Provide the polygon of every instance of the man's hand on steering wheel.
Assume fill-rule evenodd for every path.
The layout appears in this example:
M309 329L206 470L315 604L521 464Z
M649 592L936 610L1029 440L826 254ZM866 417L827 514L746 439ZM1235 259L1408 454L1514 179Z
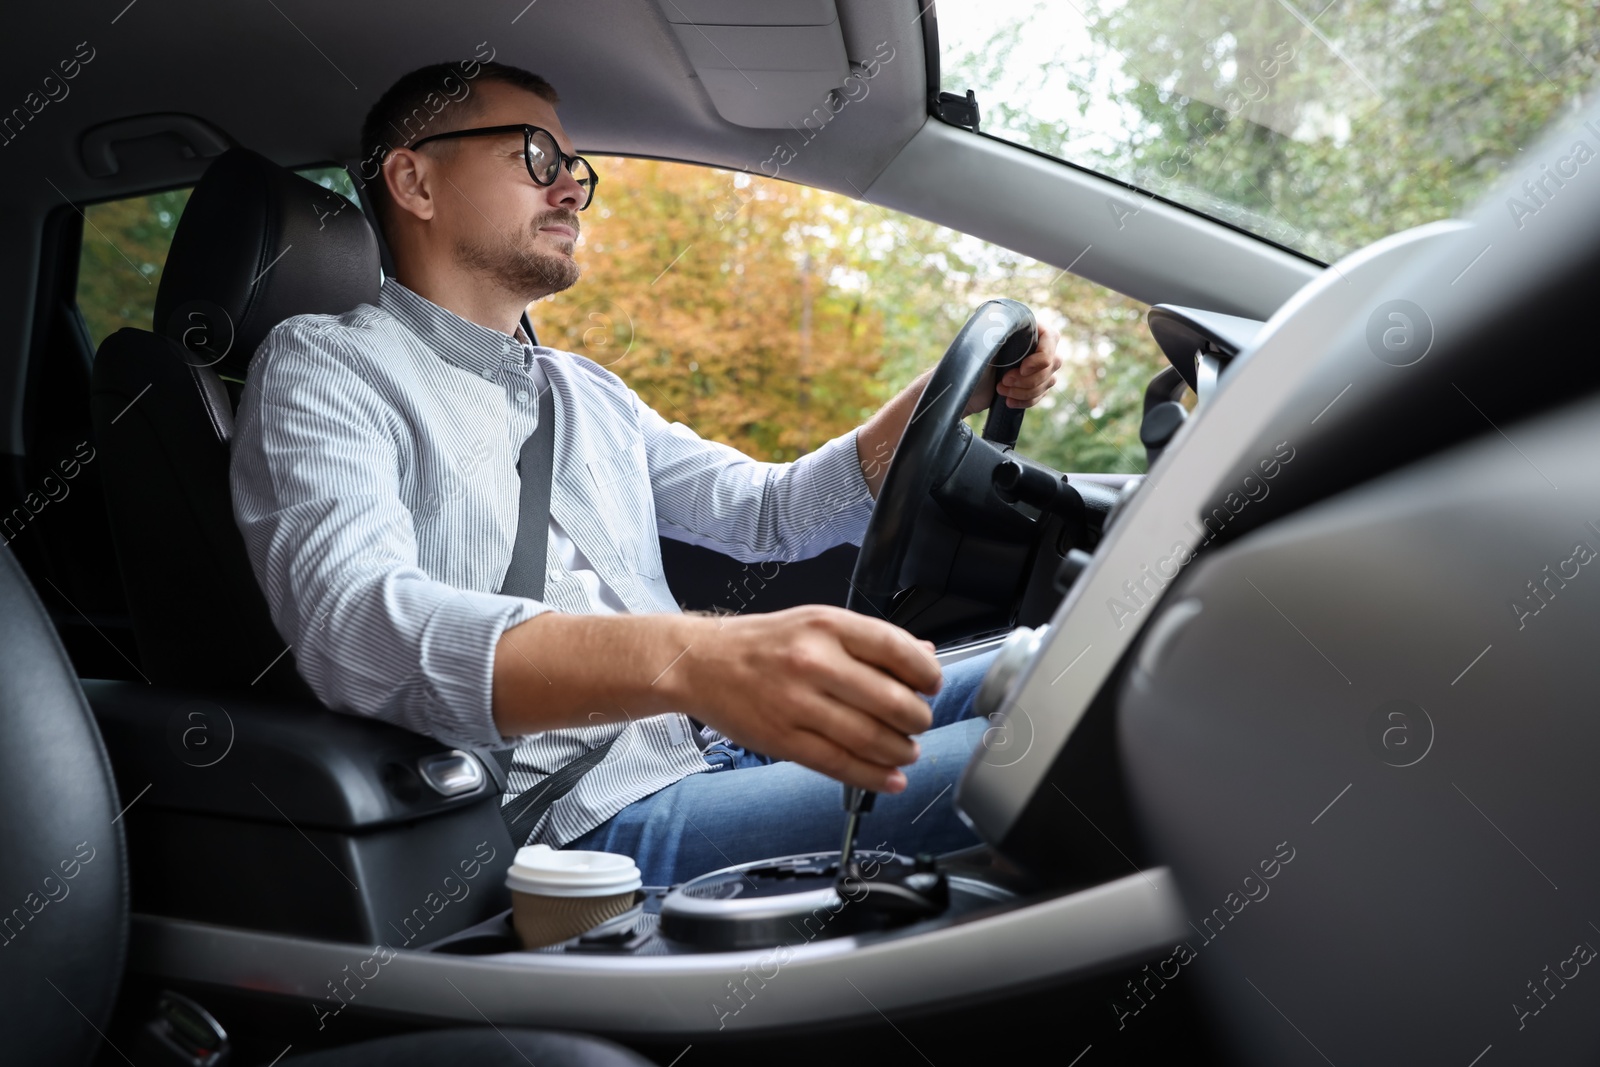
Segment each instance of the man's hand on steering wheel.
M1057 383L1056 374L1063 361L1056 351L1057 334L1042 325L1038 325L1038 345L1017 366L1006 372L997 384L991 384L991 374L979 382L964 408L963 418L988 409L997 394L1007 398L1007 406L1013 408L1028 408L1036 405Z

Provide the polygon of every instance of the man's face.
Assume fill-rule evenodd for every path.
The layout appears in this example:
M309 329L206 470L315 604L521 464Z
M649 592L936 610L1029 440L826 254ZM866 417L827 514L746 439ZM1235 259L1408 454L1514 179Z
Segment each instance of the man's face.
M524 157L524 138L520 132L437 141L417 149L418 165L429 177L432 216L429 220L430 245L449 248L455 262L463 269L527 302L571 287L581 271L572 254L580 226L577 211L586 194L563 164L553 185L540 187L531 178ZM574 151L552 105L538 95L491 81L474 88L475 111L465 129L527 123L550 130L565 155Z

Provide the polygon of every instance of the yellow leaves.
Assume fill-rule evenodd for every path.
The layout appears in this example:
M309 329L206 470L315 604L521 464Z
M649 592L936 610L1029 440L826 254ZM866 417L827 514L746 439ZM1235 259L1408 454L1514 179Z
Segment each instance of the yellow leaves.
M603 166L605 212L585 211L578 257L585 276L572 290L536 304L532 310L542 341L602 361L666 417L763 459L791 459L860 423L863 397L875 407L884 391L875 378L882 359L882 316L829 279L847 264L825 213L843 198L753 176L654 161L610 159ZM612 337L611 363L594 355L596 338ZM607 325L594 322L591 304L604 301Z

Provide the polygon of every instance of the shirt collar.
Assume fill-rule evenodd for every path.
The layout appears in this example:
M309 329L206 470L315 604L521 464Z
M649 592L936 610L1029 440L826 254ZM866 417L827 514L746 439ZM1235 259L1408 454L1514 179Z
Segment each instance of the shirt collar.
M391 277L386 277L380 290L379 304L409 328L441 359L479 376L490 378L503 364L527 368L533 358L533 348L512 336L468 320L414 292Z

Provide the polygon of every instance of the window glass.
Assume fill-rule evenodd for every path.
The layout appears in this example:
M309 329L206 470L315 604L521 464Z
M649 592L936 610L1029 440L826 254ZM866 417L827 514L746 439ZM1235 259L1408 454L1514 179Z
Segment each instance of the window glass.
M1579 104L1600 76L1600 6L1592 0L1469 0L1465 3L1366 0L938 0L942 89L977 93L983 131L1104 173L1322 260L1330 261L1391 233L1465 211L1509 167L1540 130ZM1592 138L1566 165L1573 173L1600 145Z
M601 181L594 204L582 214L578 258L585 274L575 287L530 307L541 342L582 354L613 370L661 415L764 460L791 460L859 424L895 392L936 362L969 316L986 298L1006 296L1029 304L1043 323L1060 331L1064 381L1026 417L1019 449L1061 470L1135 472L1145 467L1137 432L1144 385L1164 363L1143 324L1144 305L1051 266L918 219L837 195L759 176L664 162L597 158Z
M124 326L150 330L157 288L176 225L192 190L187 188L86 206L77 287L77 302L96 350L106 337Z
M345 197L353 203L358 203L358 197L349 173L345 168L338 166L303 168L295 172L301 176L316 182L320 185Z
M76 299L96 350L107 336L125 326L151 331L156 292L177 224L192 190L187 188L88 205L85 209ZM354 201L354 187L347 172L338 166L300 169L300 174Z

